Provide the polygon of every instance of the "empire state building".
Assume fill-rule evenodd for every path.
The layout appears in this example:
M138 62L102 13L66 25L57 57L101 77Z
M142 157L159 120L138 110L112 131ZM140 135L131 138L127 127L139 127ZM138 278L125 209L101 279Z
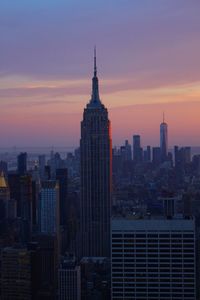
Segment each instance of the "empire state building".
M110 122L108 118L108 111L102 103L99 96L99 91L96 62L96 51L95 49L94 58L94 75L92 81L92 94L89 102L84 110L83 117L81 124L81 137L80 144L81 166L81 225L82 256L95 256L110 257L110 225L111 205L112 159L112 146L110 128Z

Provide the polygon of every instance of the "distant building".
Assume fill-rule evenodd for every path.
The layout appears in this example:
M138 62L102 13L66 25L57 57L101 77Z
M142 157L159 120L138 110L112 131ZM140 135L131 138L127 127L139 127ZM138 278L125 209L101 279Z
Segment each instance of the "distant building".
M171 299L184 300L182 299L192 300L196 300L196 270L195 227L194 220L178 219L173 219L169 220L165 219L123 219L121 218L112 220L112 277L112 300L123 299L134 299L157 300Z
M183 147L179 148L178 146L174 146L175 162L175 166L176 168L183 167L183 168L188 164L191 162L191 147Z
M56 169L56 179L59 183L59 199L60 203L59 204L60 210L59 215L60 213L60 225L66 225L67 223L67 209L69 209L69 207L67 207L67 203L68 185L68 172L67 168L62 168L60 169Z
M125 145L120 147L121 153L122 161L126 161L130 162L132 159L131 145L129 143L127 139L125 142Z
M1 160L0 163L0 172L3 172L7 178L8 169L8 165L7 162Z
M17 166L18 174L21 175L25 175L27 171L27 154L25 151L24 153L20 153L17 158Z
M148 145L146 149L145 151L144 149L144 161L147 162L151 162L151 146Z
M143 158L143 149L141 148L140 135L134 135L133 138L133 159L135 163L139 163L142 162Z
M39 165L39 171L40 177L43 181L45 179L44 176L45 178L45 173L46 159L45 155L39 155L38 159Z
M161 151L160 147L153 147L152 152L152 163L156 166L160 165L161 161Z
M41 187L39 199L39 218L40 232L44 234L54 234L58 232L59 230L59 185L57 181L53 180L47 180L49 181L44 181L41 183Z
M32 179L30 175L8 174L8 183L10 191L10 198L15 200L16 201L17 211L17 217L20 218L21 227L21 231L20 236L22 240L20 241L25 242L30 239L30 235L32 228Z
M163 115L163 121L160 125L160 142L161 158L161 162L163 162L167 160L168 150L168 126L164 119L164 113Z

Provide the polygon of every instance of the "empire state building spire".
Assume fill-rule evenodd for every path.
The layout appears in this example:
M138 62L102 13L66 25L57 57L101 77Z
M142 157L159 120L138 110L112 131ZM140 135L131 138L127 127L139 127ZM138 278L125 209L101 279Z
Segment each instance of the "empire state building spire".
M93 107L100 106L102 105L100 100L99 93L99 89L97 73L96 56L96 46L94 49L94 75L92 79L92 92L91 99L89 104L90 108L91 106Z
M94 75L92 81L92 94L91 99L84 110L83 117L81 124L80 155L81 190L80 209L81 252L81 257L110 257L110 228L111 206L112 174L112 145L110 123L108 116L108 112L106 108L101 102L99 97L98 84L96 61L96 49L94 49Z

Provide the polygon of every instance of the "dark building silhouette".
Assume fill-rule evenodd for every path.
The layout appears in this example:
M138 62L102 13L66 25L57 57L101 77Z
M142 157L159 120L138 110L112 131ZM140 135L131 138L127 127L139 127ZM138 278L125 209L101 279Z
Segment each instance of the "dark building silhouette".
M8 177L8 182L10 190L10 198L15 200L17 205L17 215L20 219L21 227L21 237L22 241L26 241L30 238L30 234L32 229L32 179L30 175L27 175L21 176L17 174L9 174Z
M148 145L146 149L145 151L144 149L144 162L150 162L151 160L151 146Z
M29 246L30 249L34 250L32 257L32 271L34 280L32 282L36 288L33 292L33 299L38 300L54 300L56 295L57 283L58 266L59 248L57 237L53 235L46 235L40 234L42 235L37 235L32 237L32 242ZM35 248L33 246L35 242Z
M152 161L155 166L159 165L161 162L161 151L160 147L153 147L152 152Z
M40 155L38 156L39 170L40 178L44 180L45 178L44 174L45 175L46 158L45 155Z
M82 250L82 256L110 256L110 220L111 198L111 183L112 169L111 165L112 161L112 149L111 140L110 123L107 110L101 102L99 95L96 61L96 55L95 53L94 62L94 76L92 80L92 94L91 99L84 110L83 119L81 123L81 137L80 144L81 166L81 228Z
M109 300L111 299L110 290L110 260L106 257L83 257L80 262L81 270L81 299L84 300L91 300L96 299L101 300L99 299Z
M160 143L161 157L161 161L163 162L167 160L168 148L168 126L164 119L164 113L163 115L163 121L160 125Z
M141 163L143 158L143 149L141 148L140 135L134 135L133 138L133 159L135 163Z
M7 177L8 170L8 166L7 162L1 160L0 163L0 172L4 171L3 172L6 177Z
M59 195L60 205L59 203L60 211L60 225L66 225L67 223L67 201L68 183L68 172L67 168L62 168L60 169L56 169L56 179L59 183Z
M25 300L32 300L31 293L31 262L30 253L24 248L7 247L2 249L1 254L1 299L18 300L24 299Z
M24 153L20 153L17 158L17 164L18 174L21 175L25 175L27 171L27 154L25 151Z
M123 163L125 161L126 161L130 162L132 159L131 146L128 141L129 140L125 140L125 145L123 146L121 146L120 150Z

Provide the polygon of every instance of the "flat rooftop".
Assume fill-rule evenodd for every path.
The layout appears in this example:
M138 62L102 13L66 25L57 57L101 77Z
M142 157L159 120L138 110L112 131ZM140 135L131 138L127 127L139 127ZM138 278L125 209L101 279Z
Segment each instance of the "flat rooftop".
M111 226L112 230L117 231L170 231L194 231L195 227L195 224L194 219L167 219L163 218L157 219L138 219L118 218L114 218L113 220L112 218Z

